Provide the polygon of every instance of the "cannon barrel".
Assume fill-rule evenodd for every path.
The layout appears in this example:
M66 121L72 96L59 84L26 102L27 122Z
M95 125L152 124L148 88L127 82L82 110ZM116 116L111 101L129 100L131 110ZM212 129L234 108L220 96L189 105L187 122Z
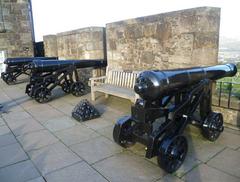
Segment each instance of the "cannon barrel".
M54 60L52 59L56 60L58 58L56 57L18 57L14 58L7 58L4 62L4 64L6 64L10 66L21 65L30 63L34 60Z
M161 70L147 71L141 72L139 76L136 81L134 88L135 92L140 95L140 97L146 100L155 100L167 95L171 95L184 88L186 88L201 81L205 79L216 80L225 77L229 77L233 76L237 73L237 69L236 65L232 64L227 64L223 65L219 65L207 67L202 67L182 69L169 70L159 71Z
M51 72L56 71L60 69L63 69L72 65L73 66L74 66L77 68L81 68L96 67L94 68L102 67L106 67L107 65L107 61L102 59L98 59L96 60L90 59L92 60L52 60L45 62L47 61L39 60L35 60L32 62L30 67L33 72Z

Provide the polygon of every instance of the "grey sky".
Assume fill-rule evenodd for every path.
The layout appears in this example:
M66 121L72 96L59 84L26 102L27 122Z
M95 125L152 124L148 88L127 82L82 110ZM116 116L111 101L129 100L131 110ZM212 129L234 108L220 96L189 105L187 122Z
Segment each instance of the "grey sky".
M220 32L221 36L232 38L240 39L240 26L239 22L240 14L240 1L236 0L203 0L199 1L195 0L123 0L119 1L113 0L32 0L36 41L41 41L43 35L51 34L91 26L103 26L107 23L126 19L172 11L177 10L202 6L206 6L221 7L221 25Z

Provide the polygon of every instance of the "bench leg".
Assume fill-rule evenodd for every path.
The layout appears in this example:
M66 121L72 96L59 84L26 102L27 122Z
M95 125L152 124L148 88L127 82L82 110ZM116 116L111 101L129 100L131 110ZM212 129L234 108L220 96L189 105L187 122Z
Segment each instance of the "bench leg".
M95 101L95 93L92 89L91 91L91 97L92 101Z
M105 94L105 97L106 99L110 97L109 96L108 94Z

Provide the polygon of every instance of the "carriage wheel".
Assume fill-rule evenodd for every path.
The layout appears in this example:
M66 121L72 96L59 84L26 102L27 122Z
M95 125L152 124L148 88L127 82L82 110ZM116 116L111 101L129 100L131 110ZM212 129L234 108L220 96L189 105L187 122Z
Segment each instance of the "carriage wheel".
M85 85L81 82L76 82L72 83L71 87L71 91L74 96L80 96L84 95L85 87Z
M49 89L45 87L40 87L36 89L35 92L35 100L40 103L45 103L49 101L51 96L51 93Z
M159 147L159 154L157 158L159 166L167 172L170 173L175 172L182 164L186 156L188 149L187 139L184 136L180 135L176 135L178 136L170 137L163 139Z
M135 142L132 136L134 122L133 124L132 120L125 120L126 117L122 117L124 118L119 119L115 125L114 128L113 133L113 137L114 141L120 145L121 146L125 148L129 147L135 144Z
M214 141L219 137L221 133L224 129L223 124L223 117L221 113L218 113L212 112L206 119L203 124L202 129L202 133L204 137L210 141Z
M62 90L66 93L70 93L71 92L71 88L69 83L65 81L61 84Z
M15 79L11 73L4 73L1 75L3 80L8 84L12 83L16 81L16 77Z

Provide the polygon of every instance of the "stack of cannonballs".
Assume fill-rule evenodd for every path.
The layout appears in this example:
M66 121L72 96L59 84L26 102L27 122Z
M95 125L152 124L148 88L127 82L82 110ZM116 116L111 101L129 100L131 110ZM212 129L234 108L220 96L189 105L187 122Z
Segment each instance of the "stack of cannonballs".
M80 101L75 107L72 112L72 117L76 119L78 121L84 121L94 119L100 117L100 113L98 111L88 100L84 99L85 100Z

